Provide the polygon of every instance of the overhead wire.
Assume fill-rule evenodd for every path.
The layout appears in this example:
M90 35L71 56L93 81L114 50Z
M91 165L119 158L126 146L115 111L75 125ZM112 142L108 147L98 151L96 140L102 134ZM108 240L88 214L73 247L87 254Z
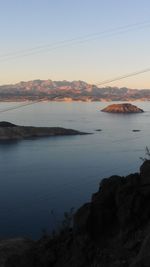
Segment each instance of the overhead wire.
M28 56L41 53L52 50L67 46L74 45L82 43L89 41L94 40L100 37L104 37L111 36L124 33L129 31L142 29L146 27L150 27L150 21L148 20L146 21L140 22L132 24L129 24L115 28L111 28L104 31L89 34L70 39L67 39L63 41L56 42L52 44L41 45L26 49L17 51L15 52L10 52L6 54L0 55L0 61L4 61L20 57Z
M8 108L1 110L0 109L0 113L2 113L10 111L24 107L38 103L42 100L41 99L37 101L27 102L29 103L23 103L23 104Z
M44 49L48 48L51 49L55 49L60 47L63 45L70 45L69 43L73 42L74 45L76 41L77 42L84 42L90 40L87 38L92 38L97 36L115 34L122 33L129 30L135 29L139 29L139 27L149 27L150 25L150 19L146 21L140 22L132 24L130 24L116 28L112 28L98 33L90 34L81 37L75 38L70 39L55 43L55 45L47 45L39 46L24 50L21 50L15 53L9 53L4 55L0 55L0 62L2 59L6 60L13 57L24 56L30 55L36 53L43 52L40 50L39 52L39 49ZM150 67L146 68L138 71L129 73L119 76L109 79L96 83L94 84L97 86L105 85L110 83L134 76L142 74L150 71ZM41 102L44 98L40 98L36 101L31 102L23 104L22 104L18 106L7 108L3 110L0 110L0 114L6 112L17 109L27 106L35 104ZM27 54L23 54L21 53L26 53Z
M69 42L72 42L73 44L81 42L84 42L89 40L91 39L87 39L87 38L93 37L99 34L92 34L83 37L79 39L80 38L74 38L70 40L64 41L58 43L52 47L52 45L40 46L36 47L26 50L18 52L16 52L16 54L9 53L5 55L1 56L0 55L0 60L3 58L7 59L11 57L12 58L20 56L32 55L35 53L40 53L42 49L56 49L63 46L69 45ZM107 84L127 78L139 75L150 71L150 68L146 68L141 70L129 73L119 76L96 83L95 85L99 86ZM18 106L11 107L3 110L0 110L0 113L2 113L10 111L24 107L38 103L42 101L42 99L38 99L40 100L32 102L22 104ZM48 193L47 195L41 196L40 197L41 200L46 197L47 199L47 196L50 200L55 199L57 198L55 197L49 198ZM107 31L107 33L115 34L116 32L113 32ZM101 180L95 176L95 180L94 178L95 181ZM93 182L93 179L89 181L86 183L90 183ZM121 27L118 28L125 30L125 28ZM106 34L106 32L102 32L101 34ZM75 186L70 186L74 188L73 189L77 187ZM19 54L17 53L27 53L25 54ZM121 31L119 32L116 33L122 33ZM139 24L135 24L133 25L137 25ZM126 26L126 30L128 30L127 28ZM86 39L86 40L84 39L82 38L86 38ZM129 24L128 27L129 29ZM146 25L149 26L150 26L150 25Z
M139 75L143 73L149 72L150 71L150 67L145 69L144 69L134 72L130 72L132 73L125 74L121 76L118 76L114 78L110 79L100 82L99 82L94 85L98 86L105 85L111 83L115 81L117 81L127 78ZM43 101L43 98L39 98L39 100L28 103L22 104L18 106L8 108L1 110L0 109L0 114L3 113L17 109L27 106L35 104Z
M120 76L114 77L115 78L105 80L101 82L96 83L95 85L98 86L104 85L110 83L115 82L113 81L118 81L126 78L135 76L140 74L145 73L150 71L150 67L137 71L125 74Z

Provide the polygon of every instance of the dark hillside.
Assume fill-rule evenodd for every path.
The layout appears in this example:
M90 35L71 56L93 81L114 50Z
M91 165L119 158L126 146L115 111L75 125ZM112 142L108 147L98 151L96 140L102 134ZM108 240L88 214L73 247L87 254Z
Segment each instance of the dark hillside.
M121 177L116 175L102 180L98 192L93 195L90 203L85 204L75 213L73 226L72 230L67 223L60 233L53 236L45 236L39 241L32 241L25 239L13 239L0 242L0 262L4 263L0 266L15 267L51 267L49 266L58 267L107 267L146 267L150 266L150 160L145 160L140 168L140 172L129 175L125 177Z

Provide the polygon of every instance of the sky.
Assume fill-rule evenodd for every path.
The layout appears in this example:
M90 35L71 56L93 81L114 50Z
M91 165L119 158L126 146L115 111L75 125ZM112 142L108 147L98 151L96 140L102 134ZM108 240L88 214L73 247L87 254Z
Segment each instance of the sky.
M94 84L126 74L142 70L150 67L150 55L149 51L150 37L150 0L48 0L0 0L0 84L8 84L37 79L66 80L70 81L75 80L82 80ZM150 72L140 74L140 75L117 81L106 85L122 87L137 88L150 88Z

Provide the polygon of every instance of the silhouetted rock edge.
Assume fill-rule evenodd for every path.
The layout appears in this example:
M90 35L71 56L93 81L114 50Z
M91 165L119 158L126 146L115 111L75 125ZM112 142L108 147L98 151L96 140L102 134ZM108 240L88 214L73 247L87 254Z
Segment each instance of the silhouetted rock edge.
M92 195L91 201L80 207L74 215L73 222L73 229L67 228L53 236L46 236L37 241L24 240L14 241L14 246L11 240L0 242L0 258L5 264L0 266L14 267L22 267L26 266L31 267L46 267L50 266L57 267L59 266L64 267L102 267L135 267L150 266L150 177L150 160L145 160L140 168L140 172L128 175L126 177L114 175L101 181L98 192ZM19 249L17 245L18 241L20 245Z

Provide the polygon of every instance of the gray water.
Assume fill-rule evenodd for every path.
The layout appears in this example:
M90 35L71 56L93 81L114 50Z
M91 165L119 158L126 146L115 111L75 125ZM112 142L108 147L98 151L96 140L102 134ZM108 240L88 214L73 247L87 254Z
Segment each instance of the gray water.
M47 103L40 103L18 109L4 113L0 113L0 121L4 120L21 125L46 126L59 126L93 133L92 135L78 136L52 137L8 142L0 142L0 237L29 236L37 239L41 234L43 229L50 230L59 223L63 216L64 211L69 211L72 207L77 208L85 202L90 201L91 195L98 190L100 180L113 174L124 175L133 172L137 172L141 163L140 157L145 157L145 147L150 145L150 106L149 102L144 102L136 103L137 106L144 109L144 113L125 115L104 113L99 111L108 103L64 103L51 102ZM0 110L19 105L21 103L0 103ZM133 129L140 130L139 132L132 132ZM95 131L100 128L103 131ZM53 209L54 215L50 214Z

